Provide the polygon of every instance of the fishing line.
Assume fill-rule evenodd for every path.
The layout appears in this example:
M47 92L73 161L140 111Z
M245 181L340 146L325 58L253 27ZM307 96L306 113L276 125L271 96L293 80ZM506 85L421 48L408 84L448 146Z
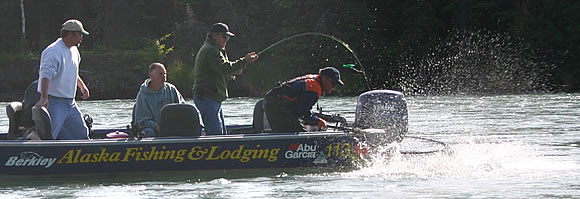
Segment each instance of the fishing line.
M365 80L366 85L368 90L370 90L369 81L365 73L364 68L358 57L351 47L345 42L333 36L325 34L318 32L305 32L307 33L302 33L298 34L282 39L267 47L257 53L259 55L267 51L273 47L279 44L294 38L304 36L310 35L321 36L332 39L333 40L343 45L354 57L358 65L361 69L360 70L355 68L355 64L345 64L341 67L346 68L348 68L354 71L362 74Z

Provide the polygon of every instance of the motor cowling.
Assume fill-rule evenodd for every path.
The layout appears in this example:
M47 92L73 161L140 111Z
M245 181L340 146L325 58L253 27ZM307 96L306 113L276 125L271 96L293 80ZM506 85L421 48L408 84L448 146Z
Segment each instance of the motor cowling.
M407 132L408 130L408 118L407 105L403 93L397 91L387 90L372 90L359 95L357 102L355 120L354 126L363 129L383 129L387 135L395 140L400 141Z

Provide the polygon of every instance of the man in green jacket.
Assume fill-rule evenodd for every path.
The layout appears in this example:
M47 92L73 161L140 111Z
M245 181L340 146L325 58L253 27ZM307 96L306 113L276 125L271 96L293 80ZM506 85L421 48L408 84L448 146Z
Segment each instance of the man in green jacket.
M227 134L221 104L228 97L227 86L227 80L233 75L240 72L245 68L247 64L252 63L258 59L258 55L254 52L249 53L244 57L231 61L229 59L226 52L225 47L229 38L235 36L229 29L227 25L223 23L216 23L211 26L206 39L203 45L199 50L195 59L194 74L193 96L194 102L200 112L205 128L205 135L214 135Z

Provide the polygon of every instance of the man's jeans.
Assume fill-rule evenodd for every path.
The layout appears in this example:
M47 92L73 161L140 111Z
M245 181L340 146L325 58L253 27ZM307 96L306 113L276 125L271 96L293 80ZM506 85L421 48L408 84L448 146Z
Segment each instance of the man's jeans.
M221 107L221 102L218 102L207 97L202 96L198 95L194 95L193 99L196 106L200 112L205 128L205 135L223 135L227 134L226 126L225 125L223 113Z
M51 127L52 139L65 140L84 139L88 139L88 129L85 123L74 99L70 98L61 98L57 97L49 96L48 110L51 118Z
M144 135L142 136L147 137L156 137L157 135L154 129L152 128L145 128L144 130L143 128Z

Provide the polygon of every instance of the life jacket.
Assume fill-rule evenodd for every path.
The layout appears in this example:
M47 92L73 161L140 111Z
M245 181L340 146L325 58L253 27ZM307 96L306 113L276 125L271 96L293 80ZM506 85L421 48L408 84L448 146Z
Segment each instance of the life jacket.
M317 74L307 74L309 75L300 76L290 80L281 84L279 90L279 95L283 96L287 99L292 102L297 102L299 96L304 96L303 92L314 92L318 98L314 100L317 101L322 95L322 88L319 75Z
M284 97L285 99L294 104L295 109L297 116L305 122L305 124L313 125L318 123L320 119L316 116L310 112L311 108L318 100L323 94L322 89L320 76L317 74L307 74L309 75L300 76L283 83L277 87L271 90L267 95L275 95Z

